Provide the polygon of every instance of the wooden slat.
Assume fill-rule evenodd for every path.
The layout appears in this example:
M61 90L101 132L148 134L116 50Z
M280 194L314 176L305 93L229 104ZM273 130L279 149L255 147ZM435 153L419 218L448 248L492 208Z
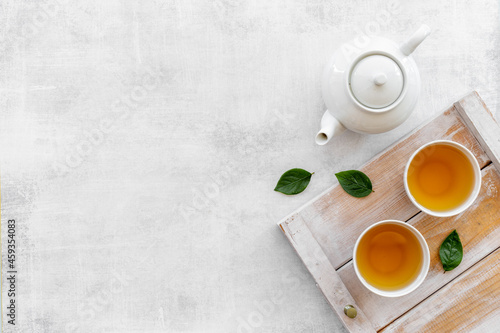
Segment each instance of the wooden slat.
M292 216L284 223L280 225L281 229L293 246L315 280L318 286L325 296L329 304L347 329L351 332L375 332L371 324L362 310L356 303L325 255L320 247L312 236L309 230L300 216ZM348 317L342 312L345 305L353 305L357 308L358 314L356 318L352 319Z
M460 143L469 148L477 158L480 165L485 166L490 160L478 142L467 129L456 109L452 107L432 121L377 156L360 169L371 178L375 191L367 197L361 199L352 197L346 194L340 186L336 185L319 197L308 204L296 213L300 214L332 264L336 269L351 259L353 247L356 239L363 230L374 222L386 219L406 220L420 211L411 202L405 194L402 177L405 165L412 153L420 146L430 141L440 139L449 139Z
M500 248L471 268L405 315L386 328L383 332L495 332L500 332Z
M500 174L491 163L490 165L482 170L483 178L481 190L477 200L468 210L456 216L447 218L437 218L421 213L407 221L419 230L427 241L431 255L430 270L424 282L416 291L405 296L396 298L387 298L378 296L367 290L360 282L355 275L352 262L348 263L338 271L339 275L351 294L361 306L375 328L379 330L400 316L453 279L500 246ZM455 229L459 233L464 249L464 257L462 263L452 271L444 273L438 254L440 245L449 233ZM447 298L443 298L442 302L447 302Z
M485 150L489 157L495 165L498 170L500 170L500 126L496 121L493 116L477 93L478 92L473 92L454 104L457 110L470 130ZM489 112L484 112L485 109Z

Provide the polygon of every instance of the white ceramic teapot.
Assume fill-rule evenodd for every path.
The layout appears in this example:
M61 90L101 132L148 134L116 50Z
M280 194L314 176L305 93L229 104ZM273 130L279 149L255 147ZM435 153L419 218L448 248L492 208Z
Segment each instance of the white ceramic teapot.
M334 136L341 134L346 128L359 133L374 134L388 131L398 126L408 118L416 104L420 91L420 76L416 64L410 55L430 33L430 28L426 25L422 25L407 41L400 45L388 39L379 37L367 37L363 45L345 44L335 53L332 59L325 68L322 85L323 97L328 110L324 114L321 121L321 128L316 137L316 143L323 146Z

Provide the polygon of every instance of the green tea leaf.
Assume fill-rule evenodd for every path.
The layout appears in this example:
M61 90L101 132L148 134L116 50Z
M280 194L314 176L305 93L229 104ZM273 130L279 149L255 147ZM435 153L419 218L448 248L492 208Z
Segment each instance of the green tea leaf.
M294 195L300 193L305 190L309 183L313 173L311 173L303 169L295 168L285 172L280 178L274 190L283 193L287 195Z
M442 264L445 271L450 271L457 267L461 263L463 256L463 248L458 234L455 229L454 231L450 233L440 246L439 253Z
M340 184L345 191L352 196L360 198L367 196L372 192L372 184L369 178L363 172L355 170L349 170L347 171L343 171L335 174Z

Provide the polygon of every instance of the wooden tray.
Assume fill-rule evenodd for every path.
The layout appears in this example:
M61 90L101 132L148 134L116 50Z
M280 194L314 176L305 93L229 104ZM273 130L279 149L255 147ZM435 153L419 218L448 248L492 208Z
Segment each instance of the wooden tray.
M347 195L337 184L278 223L280 227L314 278L318 286L349 332L462 332L469 331L485 332L500 331L500 127L476 92L472 92L431 121L416 130L374 158L360 169L371 178L375 191L367 197L360 199ZM404 167L411 154L424 143L438 139L447 139L461 143L474 153L482 169L482 187L478 198L472 206L460 215L448 218L436 218L419 211L410 201L404 191L403 178ZM380 297L368 291L359 281L355 275L351 259L354 243L364 229L375 222L387 219L403 220L416 227L427 240L431 255L430 270L425 280L417 290L405 296L397 298ZM452 271L444 273L439 257L438 250L442 241L455 228L459 234L464 248L464 257L462 263ZM350 304L357 308L358 316L352 320L343 313L344 306Z

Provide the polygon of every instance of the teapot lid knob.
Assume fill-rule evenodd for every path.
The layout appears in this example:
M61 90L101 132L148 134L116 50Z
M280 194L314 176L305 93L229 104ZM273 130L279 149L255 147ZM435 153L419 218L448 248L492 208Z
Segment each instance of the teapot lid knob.
M384 85L387 81L387 75L384 73L379 73L375 75L374 79L374 83L378 86Z

